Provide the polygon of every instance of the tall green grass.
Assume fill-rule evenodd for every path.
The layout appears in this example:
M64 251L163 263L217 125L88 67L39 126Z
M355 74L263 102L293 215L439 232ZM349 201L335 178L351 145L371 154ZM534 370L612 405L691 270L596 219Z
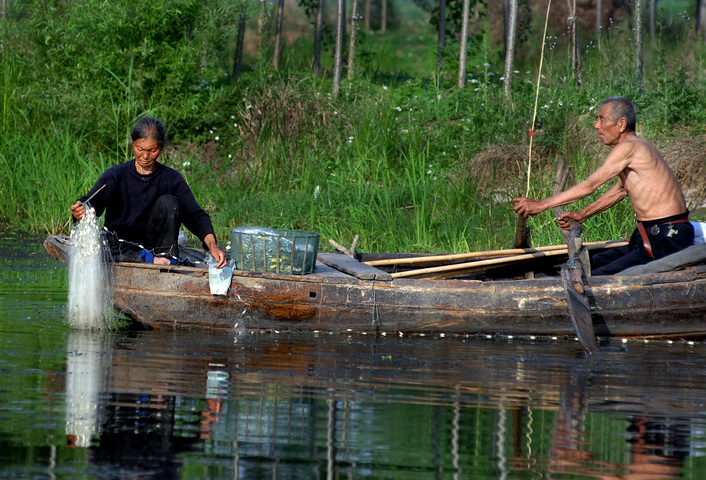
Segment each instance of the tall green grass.
M165 119L175 146L162 160L183 172L201 205L211 214L220 238L227 238L229 230L243 224L320 231L326 249L328 237L347 245L360 234L360 251L462 251L510 247L517 219L510 198L524 194L529 124L532 117L536 76L536 57L522 58L509 98L504 97L500 64L487 36L472 48L467 88L455 88L454 60L448 59L440 82L436 70L436 47L433 31L420 29L413 35L401 33L361 35L356 79L345 83L337 98L331 96L331 78L310 74L310 39L304 38L285 49L282 70L274 71L263 49L236 83L228 81L221 71L227 67L210 57L206 68L198 72L191 66L174 79L184 84L154 85L150 68L169 58L144 58L131 38L131 55L116 59L109 38L104 38L99 56L106 59L106 66L91 65L94 78L83 76L79 85L66 69L70 59L63 54L51 70L8 48L0 52L0 95L4 133L0 141L1 195L0 218L5 227L48 233L59 231L68 218L68 205L90 188L104 169L125 160L130 152L126 145L127 131L138 116L147 112ZM622 94L636 99L640 134L657 143L683 135L702 134L706 118L706 49L680 30L649 48L645 95L638 97L632 69L629 29L618 26L584 43L582 84L576 84L564 43L548 52L541 84L532 170L531 197L550 196L557 157L564 157L573 170L570 184L582 180L601 163L609 151L599 143L592 129L597 104L605 97ZM635 224L628 201L586 222L585 238L591 240L627 237ZM535 245L560 243L562 237L549 211L529 220ZM193 46L176 31L182 50L192 55ZM90 14L83 12L79 27L90 30ZM165 46L153 37L153 56ZM111 31L117 27L104 22L98 31ZM601 192L575 205L580 209ZM52 24L45 31L61 31L61 25ZM23 49L43 48L28 41ZM169 69L178 69L185 56Z
M61 232L70 218L69 208L74 201L89 190L100 174L108 165L103 155L96 155L80 137L63 132L54 126L44 130L39 130L31 134L23 134L17 131L6 132L0 139L0 175L4 180L0 185L0 218L7 224L15 228L36 232Z

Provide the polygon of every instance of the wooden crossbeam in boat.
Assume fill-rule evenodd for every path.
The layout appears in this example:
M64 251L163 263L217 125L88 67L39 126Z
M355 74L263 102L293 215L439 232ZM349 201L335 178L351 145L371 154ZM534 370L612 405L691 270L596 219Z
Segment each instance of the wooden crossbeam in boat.
M346 255L337 253L319 253L318 256L319 261L335 269L363 280L393 281L392 275L379 269L360 262Z

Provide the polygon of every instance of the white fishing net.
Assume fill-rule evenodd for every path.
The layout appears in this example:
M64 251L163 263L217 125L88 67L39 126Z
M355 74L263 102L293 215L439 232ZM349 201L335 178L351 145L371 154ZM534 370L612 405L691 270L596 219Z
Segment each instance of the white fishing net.
M100 230L94 210L89 204L85 204L85 214L82 220L76 223L71 233L72 247L69 260L69 287L67 320L72 327L83 329L96 329L101 330L110 327L110 321L113 315L111 290L107 277L107 267L101 252Z

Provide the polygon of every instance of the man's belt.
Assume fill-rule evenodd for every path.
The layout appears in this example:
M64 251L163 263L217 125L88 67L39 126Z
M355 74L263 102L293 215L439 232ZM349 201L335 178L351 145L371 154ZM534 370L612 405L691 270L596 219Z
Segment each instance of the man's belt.
M638 222L637 228L643 242L644 248L650 258L654 259L654 255L652 249L650 241L645 228L642 222ZM686 218L682 218L670 221L662 223L654 224L651 228L651 234L656 235L660 233L659 225L668 225L680 223L688 223L690 219ZM654 230L656 227L656 233Z

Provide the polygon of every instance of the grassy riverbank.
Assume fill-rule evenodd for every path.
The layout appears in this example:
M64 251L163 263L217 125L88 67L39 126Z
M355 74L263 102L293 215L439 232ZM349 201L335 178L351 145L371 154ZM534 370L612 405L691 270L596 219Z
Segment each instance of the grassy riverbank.
M0 80L3 136L0 140L1 197L0 223L6 228L42 233L59 232L68 218L68 206L91 186L103 169L128 159L127 133L135 118L146 112L161 117L168 124L173 142L162 161L184 173L202 206L210 212L221 239L235 226L252 225L320 231L324 248L330 237L346 245L359 233L361 251L463 251L511 246L516 220L509 200L526 192L529 127L533 114L538 55L522 58L508 99L503 94L501 59L488 42L476 44L469 66L468 84L462 90L455 86L454 60L450 52L442 79L435 75L435 37L430 27L411 35L403 33L371 34L363 39L356 79L344 82L339 96L331 96L331 77L309 74L311 40L303 37L285 50L286 66L275 72L263 52L249 59L249 67L237 82L225 81L215 67L211 80L199 89L170 86L174 90L145 98L147 70L126 68L125 75L105 72L110 88L59 70L69 67L55 59L51 70L43 70L28 52L40 47L15 30L0 55ZM564 157L573 170L569 183L585 178L608 154L592 132L596 105L606 96L623 95L634 99L638 107L638 133L658 144L684 181L692 209L704 206L704 140L706 120L706 48L690 34L691 23L685 22L647 48L645 92L641 97L635 81L627 27L602 34L586 43L580 87L569 68L567 45L548 45L542 78L530 180L530 196L550 195L557 157ZM624 237L633 229L634 219L628 201L586 223L585 237L590 240ZM560 233L547 212L530 221L535 245L560 243Z

